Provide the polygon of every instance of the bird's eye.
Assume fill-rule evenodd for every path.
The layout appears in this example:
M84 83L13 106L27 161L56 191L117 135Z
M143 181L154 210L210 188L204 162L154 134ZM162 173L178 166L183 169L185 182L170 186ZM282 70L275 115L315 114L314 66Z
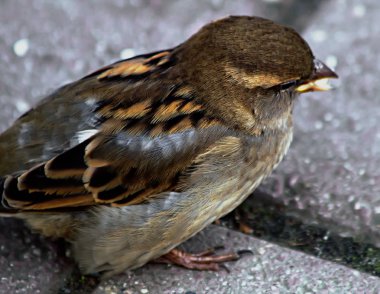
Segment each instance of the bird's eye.
M281 84L280 86L280 90L285 90L297 85L298 81L294 80L295 81L291 81Z

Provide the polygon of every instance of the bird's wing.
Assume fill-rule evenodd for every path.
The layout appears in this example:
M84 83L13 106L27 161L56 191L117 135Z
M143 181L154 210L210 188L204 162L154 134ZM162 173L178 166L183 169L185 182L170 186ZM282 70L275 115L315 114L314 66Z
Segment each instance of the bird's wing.
M130 105L136 100L144 100L144 97L136 97L136 91L140 91L139 96L143 95L144 85L147 84L146 92L153 93L153 87L160 88L154 83L160 75L171 67L172 62L168 57L172 50L168 50L135 57L127 60L123 60L103 68L82 79L64 86L58 89L43 99L33 108L19 118L10 128L0 135L0 155L7 155L0 158L0 176L31 168L37 164L46 161L70 148L74 147L95 130L99 128L102 116L96 112L97 108L103 107L103 113L107 110L106 103L121 101L126 105ZM166 87L160 90L162 95L166 95Z
M93 129L81 130L78 143L24 171L15 172L4 180L3 205L14 209L37 210L64 208L88 205L105 204L116 206L140 203L161 192L173 189L178 181L180 176L203 151L230 132L216 119L207 114L203 106L196 101L192 89L175 78L167 78L171 67L170 51L162 51L157 53L125 60L104 68L63 89L43 103L45 108L51 103L59 111L59 105L54 105L54 99L66 99L61 102L87 105L91 108L90 122L85 123ZM27 121L30 114L26 114L21 120ZM38 114L40 105L32 112ZM33 126L34 120L28 121L29 125ZM66 121L60 121L63 129Z

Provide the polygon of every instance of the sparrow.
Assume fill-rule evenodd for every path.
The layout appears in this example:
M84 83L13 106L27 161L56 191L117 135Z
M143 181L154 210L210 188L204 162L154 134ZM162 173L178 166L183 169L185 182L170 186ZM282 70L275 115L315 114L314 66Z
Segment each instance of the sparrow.
M22 116L0 136L0 175L1 215L24 219L32 229L52 238L64 238L71 244L73 255L84 274L100 274L106 277L131 269L140 267L152 260L174 263L192 269L218 270L220 263L236 258L236 254L214 255L212 251L192 254L176 249L177 246L237 207L278 165L289 148L293 135L292 113L295 100L301 92L326 90L330 87L321 82L338 76L314 56L306 41L294 30L263 18L248 16L231 16L207 24L185 42L173 48L118 61L58 89Z

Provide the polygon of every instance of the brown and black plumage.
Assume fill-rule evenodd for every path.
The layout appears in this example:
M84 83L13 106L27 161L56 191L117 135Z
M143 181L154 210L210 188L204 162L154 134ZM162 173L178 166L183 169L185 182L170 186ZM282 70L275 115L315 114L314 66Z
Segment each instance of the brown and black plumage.
M108 275L138 267L165 254L215 220L229 212L242 202L280 162L289 147L292 137L292 111L294 102L299 92L323 89L314 82L324 78L335 78L335 74L314 57L308 45L294 30L257 17L234 16L208 24L188 40L177 47L116 62L57 90L20 118L0 136L0 191L2 195L2 213L25 219L32 228L48 236L65 238L72 243L75 257L84 273L100 272ZM187 267L203 269L218 268L213 262L200 260L198 265L189 263Z

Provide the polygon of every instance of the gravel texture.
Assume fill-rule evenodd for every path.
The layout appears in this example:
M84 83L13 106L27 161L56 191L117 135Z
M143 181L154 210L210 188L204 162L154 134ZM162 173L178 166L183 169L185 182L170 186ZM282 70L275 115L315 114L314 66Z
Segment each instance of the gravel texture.
M343 236L352 236L356 239L380 246L380 171L378 167L380 163L380 84L378 80L380 73L379 37L380 27L378 20L380 16L380 2L368 0L342 0L325 3L311 21L304 34L316 56L334 68L341 78L337 82L337 90L326 93L314 93L301 96L295 110L295 138L286 159L280 166L276 174L286 178L284 191L275 201L286 205L287 213L300 218L308 223L315 223Z
M266 193L265 202L274 207L282 206L281 214L293 217L299 222L325 229L327 238L331 234L352 238L358 242L380 247L380 173L378 167L380 163L380 106L379 99L380 85L379 34L380 2L373 0L302 1L289 0L245 1L209 0L205 1L115 0L106 1L0 0L0 131L6 129L15 119L52 90L117 59L173 46L183 41L206 22L230 14L250 14L263 16L282 21L301 29L317 57L336 69L340 77L335 92L303 95L295 110L295 140L288 155L273 177L261 188ZM100 283L96 279L80 277L61 244L32 234L20 222L9 219L0 219L0 293L294 293L380 293L380 282L378 278L241 234L214 226L186 245L189 249L194 250L222 243L228 248L249 248L255 253L229 265L231 273L195 272L154 264ZM244 205L254 207L262 199L254 195ZM374 267L380 269L379 251L375 251ZM353 259L348 246L345 258Z
M155 265L150 265L121 277L117 277L101 283L94 293L139 293L237 293L241 294L266 293L378 293L380 289L380 279L328 262L294 251L289 250L248 236L219 227L211 226L188 242L185 247L191 250L200 251L205 248L222 244L227 248L244 249L249 249L253 251L253 255L244 255L239 261L228 263L229 273L223 271L215 273L210 271L202 273L173 267L167 267Z

